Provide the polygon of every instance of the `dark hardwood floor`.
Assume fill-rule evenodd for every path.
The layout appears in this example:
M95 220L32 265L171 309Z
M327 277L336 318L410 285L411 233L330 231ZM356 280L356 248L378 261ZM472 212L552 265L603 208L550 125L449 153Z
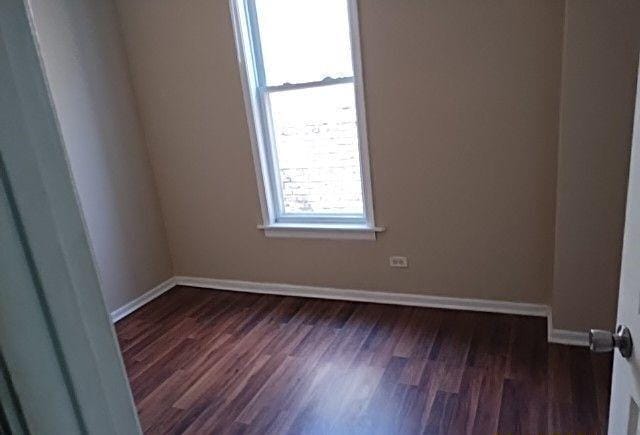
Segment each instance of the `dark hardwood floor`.
M608 409L611 356L593 355L583 348L546 344L546 320L537 318L239 293L177 287L116 324L116 329L144 433L311 433L315 434L514 433L604 433Z

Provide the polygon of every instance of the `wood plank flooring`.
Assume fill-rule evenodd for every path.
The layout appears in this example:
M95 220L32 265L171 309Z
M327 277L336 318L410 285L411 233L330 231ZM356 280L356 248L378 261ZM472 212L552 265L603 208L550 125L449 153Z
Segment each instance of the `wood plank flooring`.
M546 320L538 318L251 294L177 287L116 324L116 329L143 430L148 434L171 433L340 434L605 433L609 396L611 356L591 354L584 348L546 344Z

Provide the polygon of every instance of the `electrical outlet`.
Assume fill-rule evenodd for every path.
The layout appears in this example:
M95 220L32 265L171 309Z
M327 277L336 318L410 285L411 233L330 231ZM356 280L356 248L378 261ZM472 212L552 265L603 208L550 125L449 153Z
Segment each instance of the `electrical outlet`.
M407 268L408 266L408 261L407 257L401 256L393 256L389 257L389 263L390 267L395 268Z

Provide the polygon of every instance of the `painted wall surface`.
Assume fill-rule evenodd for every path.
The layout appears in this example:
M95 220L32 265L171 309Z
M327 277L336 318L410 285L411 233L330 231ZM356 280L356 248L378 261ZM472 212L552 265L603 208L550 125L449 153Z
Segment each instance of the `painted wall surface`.
M614 320L638 51L640 6L636 1L453 2L442 0L359 0L363 62L376 222L388 228L376 241L334 241L266 238L255 226L260 222L260 209L227 1L116 0L119 16L109 0L30 0L42 53L109 308L118 308L173 274L180 275L529 302L552 303L555 328L610 327ZM411 267L402 270L388 268L389 255L408 255Z
M165 231L142 128L138 117L115 6L110 0L30 0L36 33L79 199L99 274L106 304L109 310L120 307L171 276L172 268Z
M227 1L118 0L118 6L134 84L159 190L176 274L194 276L545 303L550 300L552 287L557 149L564 3L559 1L510 1L488 2L436 0L363 0L359 2L364 75L376 222L389 228L375 242L269 239L255 227L260 221L260 210L233 36ZM405 270L389 269L389 255L408 255L411 266Z
M553 308L554 327L563 329L614 328L617 301L629 158L631 142L640 38L640 1L598 1L568 0L566 4L562 77L561 126L559 149Z

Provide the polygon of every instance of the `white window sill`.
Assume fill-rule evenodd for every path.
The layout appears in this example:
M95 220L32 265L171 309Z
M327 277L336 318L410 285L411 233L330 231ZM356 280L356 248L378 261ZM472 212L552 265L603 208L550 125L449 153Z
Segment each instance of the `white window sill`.
M376 240L376 234L385 231L385 227L375 227L364 225L342 224L270 224L268 225L258 225L258 229L263 230L266 237L287 238L304 238L327 239Z

